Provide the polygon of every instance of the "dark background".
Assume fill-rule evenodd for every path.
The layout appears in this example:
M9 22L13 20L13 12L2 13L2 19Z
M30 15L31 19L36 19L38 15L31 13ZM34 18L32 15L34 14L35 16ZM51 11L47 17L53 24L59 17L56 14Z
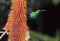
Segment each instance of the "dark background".
M4 27L7 21L9 12L10 10L9 11L10 7L10 3L11 5L10 0L0 0L0 31L4 31L2 28ZM7 41L8 37L7 34L5 35L4 36L0 41ZM3 34L1 33L0 33L1 36Z
M54 37L56 35L56 31L57 29L60 29L60 3L57 4L53 4L52 0L34 0L32 1L32 0L28 0L28 2L31 2L28 4L28 13L32 11L36 11L36 10L46 10L46 12L43 12L39 14L38 18L35 19L30 19L28 18L29 19L28 21L28 25L29 25L31 30L34 30L39 32L41 32L45 34L48 34L49 36ZM31 4L30 4L31 3Z

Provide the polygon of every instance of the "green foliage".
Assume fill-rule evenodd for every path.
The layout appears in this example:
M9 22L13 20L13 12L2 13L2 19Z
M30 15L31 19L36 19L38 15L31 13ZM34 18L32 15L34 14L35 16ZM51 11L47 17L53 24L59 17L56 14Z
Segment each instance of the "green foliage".
M9 13L10 9L9 9L11 4L10 0L0 0L0 19L3 19L7 17Z
M52 0L54 5L58 5L60 1L60 0Z
M30 31L30 36L31 36L29 41L60 41L60 31L57 31L56 33L56 37L54 37L54 38L44 34L38 32L32 31Z
M2 12L7 9L6 7L10 5L10 0L0 0L0 12Z

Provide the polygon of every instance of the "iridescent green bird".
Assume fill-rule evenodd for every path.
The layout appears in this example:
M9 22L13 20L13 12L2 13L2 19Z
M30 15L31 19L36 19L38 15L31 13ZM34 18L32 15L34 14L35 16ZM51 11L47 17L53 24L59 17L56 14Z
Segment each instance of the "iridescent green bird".
M36 19L37 18L39 14L42 14L40 13L47 10L38 10L34 12L31 12L29 18L32 19Z

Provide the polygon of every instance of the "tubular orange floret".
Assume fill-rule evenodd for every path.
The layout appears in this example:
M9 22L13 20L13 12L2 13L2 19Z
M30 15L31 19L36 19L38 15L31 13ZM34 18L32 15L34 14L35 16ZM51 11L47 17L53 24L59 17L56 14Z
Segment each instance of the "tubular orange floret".
M26 32L28 31L28 27L26 21L27 20L26 15L26 11L27 13L26 8L27 8L26 5L26 0L14 0L10 1L12 2L11 6L11 10L7 21L6 25L4 29L7 30L9 29L11 31L9 33L11 34L7 36L9 36L9 41L26 41L25 37L26 39Z

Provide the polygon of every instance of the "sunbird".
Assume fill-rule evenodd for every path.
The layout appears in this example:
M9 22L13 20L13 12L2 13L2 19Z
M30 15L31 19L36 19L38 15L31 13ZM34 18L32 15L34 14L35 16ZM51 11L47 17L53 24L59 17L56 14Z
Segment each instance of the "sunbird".
M42 14L40 13L47 10L38 10L34 12L31 12L29 15L30 20L31 19L36 19L37 18L39 14Z

